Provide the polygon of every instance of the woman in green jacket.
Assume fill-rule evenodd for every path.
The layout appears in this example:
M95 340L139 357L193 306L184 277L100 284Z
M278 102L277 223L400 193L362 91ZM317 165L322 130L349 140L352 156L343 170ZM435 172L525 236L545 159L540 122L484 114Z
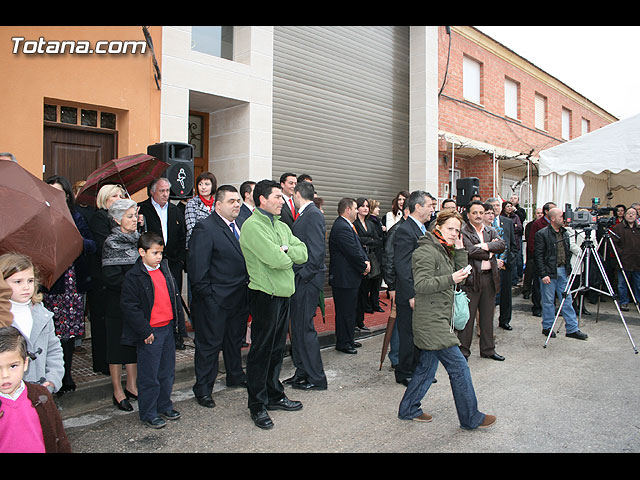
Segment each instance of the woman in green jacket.
M439 362L443 364L449 376L457 412L461 427L465 429L485 428L493 424L497 418L492 415L486 415L478 410L476 397L468 365L459 348L460 343L451 325L452 305L455 285L465 280L469 273L464 271L469 258L463 247L460 232L463 221L458 212L442 211L438 216L432 233L428 232L418 240L418 247L413 254L413 270L415 293L415 306L413 316L413 327L414 343L420 351L420 359L400 404L398 415L400 419L428 422L432 421L432 416L422 411L420 407L421 402L433 382Z

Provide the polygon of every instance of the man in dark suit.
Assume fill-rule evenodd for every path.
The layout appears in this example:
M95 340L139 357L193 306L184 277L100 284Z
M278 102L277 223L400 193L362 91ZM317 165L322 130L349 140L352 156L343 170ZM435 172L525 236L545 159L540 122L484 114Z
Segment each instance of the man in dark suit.
M293 202L293 196L295 187L297 183L297 178L295 174L291 173L283 173L280 178L280 182L284 204L282 207L280 220L287 224L291 228L298 215L298 213Z
M342 198L338 204L338 216L334 222L329 235L329 250L330 254L329 275L329 283L332 288L335 312L336 350L350 354L355 354L360 344L354 341L354 331L356 323L356 312L359 288L362 276L367 274L370 270L370 263L353 225L357 215L356 202L354 198Z
M502 205L500 199L494 197L487 199L487 204L491 205L494 215L492 225L496 230L505 243L505 251L498 258L498 264L500 276L499 303L500 307L499 320L499 327L508 330L512 330L510 323L512 315L512 283L513 269L517 267L517 257L519 250L515 234L514 225L512 220L501 215Z
M169 268L177 284L178 291L182 291L182 274L186 261L186 226L183 212L174 204L169 201L171 184L167 178L159 177L151 182L148 188L149 192L149 198L139 204L139 214L144 215L146 231L152 231L163 237L165 243L164 256L168 262ZM176 338L176 348L184 350L183 338L187 336L184 320L178 323L178 338Z
M243 221L247 219L253 212L255 205L253 198L253 192L256 182L248 180L241 184L239 192L242 199L242 204L240 208L240 212L238 216L238 221Z
M394 264L396 279L396 322L398 326L398 361L395 371L396 382L408 385L418 361L419 351L413 343L412 320L415 292L413 283L412 262L412 255L418 244L418 240L426 231L425 223L429 220L436 204L436 200L428 193L420 189L411 193L405 203L409 210L409 214L406 220L397 228L394 239Z
M292 234L307 245L308 259L306 263L299 265L294 264L293 268L295 275L295 292L291 298L291 309L290 313L292 357L296 370L291 382L292 388L307 390L326 390L327 380L323 367L318 338L314 325L314 319L325 278L325 253L326 229L324 216L313 202L314 188L311 183L304 181L297 184L294 191L294 204L299 213L298 219L293 223Z
M210 408L216 405L211 395L218 370L219 353L222 349L225 366L227 386L246 386L246 376L242 369L241 352L243 334L245 330L249 311L247 295L248 276L244 258L239 242L241 222L237 222L241 199L235 186L223 185L218 188L215 195L214 212L196 224L192 232L189 245L188 269L192 292L192 317L195 329L195 351L194 360L196 380L193 391L199 404Z

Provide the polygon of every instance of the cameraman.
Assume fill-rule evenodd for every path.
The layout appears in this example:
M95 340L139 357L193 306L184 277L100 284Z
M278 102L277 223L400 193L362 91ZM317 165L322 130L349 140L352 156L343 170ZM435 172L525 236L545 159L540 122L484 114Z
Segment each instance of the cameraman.
M615 234L612 239L617 248L622 266L632 288L636 301L640 300L640 227L637 222L638 217L638 213L635 208L630 207L625 212L623 221L614 226L611 230ZM621 311L628 311L629 294L626 282L623 276L622 271L618 270L618 292Z
M571 256L569 236L564 227L563 211L555 207L550 209L548 215L549 225L538 231L535 235L534 254L537 271L541 280L542 330L543 335L548 335L553 325L555 314L555 296L562 300L562 295L566 287L571 270ZM568 294L562 308L562 315L565 321L566 337L586 340L589 336L579 330L575 311L572 304L572 296ZM551 337L555 337L555 333L551 331Z

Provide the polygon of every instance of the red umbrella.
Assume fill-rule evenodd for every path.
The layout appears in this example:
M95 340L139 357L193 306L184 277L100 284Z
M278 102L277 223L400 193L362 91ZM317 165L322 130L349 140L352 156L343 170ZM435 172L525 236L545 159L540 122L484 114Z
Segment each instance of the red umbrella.
M394 327L396 319L396 308L395 301L392 301L390 312L383 340L383 345L381 354L379 370L381 370L388 350Z
M30 256L38 270L41 283L49 289L83 251L83 239L77 228L67 205L64 193L34 176L16 163L0 160L0 254L15 252Z
M108 161L89 175L84 186L77 194L77 201L82 204L95 204L95 200L100 187L106 184L119 184L123 186L130 195L142 189L147 187L152 180L160 176L169 166L169 164L147 154L140 153Z

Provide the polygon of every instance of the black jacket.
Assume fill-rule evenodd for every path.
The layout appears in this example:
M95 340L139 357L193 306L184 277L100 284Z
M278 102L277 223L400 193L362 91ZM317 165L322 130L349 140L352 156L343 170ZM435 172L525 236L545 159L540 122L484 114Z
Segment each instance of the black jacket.
M565 229L561 226L560 230L563 240L558 243L553 227L550 225L537 231L535 235L534 250L534 256L538 274L541 279L547 276L551 278L557 278L557 249L564 247L565 251L565 268L567 276L571 273L571 256L569 236Z
M177 265L181 268L186 264L186 226L183 212L173 203L169 202L167 220L167 241L164 250L164 258L167 258L170 264ZM147 231L152 231L162 236L162 228L160 219L152 203L150 197L146 200L138 204L140 208L139 213L144 215Z
M124 277L120 299L123 322L121 343L125 345L135 345L139 341L146 339L153 332L149 322L154 302L154 286L150 275L140 257L135 264L127 272ZM172 328L176 329L176 320L183 318L183 311L180 296L166 259L163 259L160 265L160 269L165 277L169 294L172 304L174 315L172 322Z

